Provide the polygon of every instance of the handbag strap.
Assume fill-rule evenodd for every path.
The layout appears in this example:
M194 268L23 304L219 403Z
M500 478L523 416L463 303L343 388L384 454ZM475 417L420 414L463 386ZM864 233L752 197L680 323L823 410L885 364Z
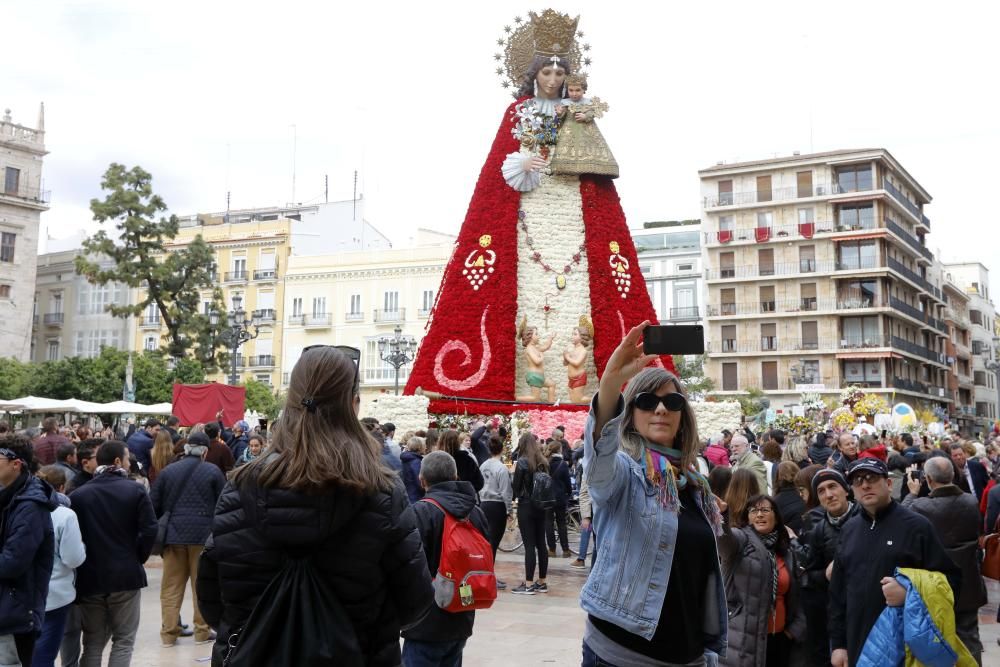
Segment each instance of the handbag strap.
M199 459L189 470L184 477L182 482L176 495L165 509L164 513L170 512L171 513L185 490L188 483L194 472L201 463Z

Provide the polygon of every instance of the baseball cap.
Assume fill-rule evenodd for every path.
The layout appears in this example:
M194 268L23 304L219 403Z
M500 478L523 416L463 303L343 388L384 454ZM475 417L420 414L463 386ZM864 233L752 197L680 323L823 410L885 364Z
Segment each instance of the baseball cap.
M190 434L186 444L193 446L204 446L206 447L210 444L208 436L202 432Z
M870 472L884 477L888 477L888 469L886 464L880 460L875 458L862 458L851 463L848 469L846 477L849 482L855 474L862 472Z

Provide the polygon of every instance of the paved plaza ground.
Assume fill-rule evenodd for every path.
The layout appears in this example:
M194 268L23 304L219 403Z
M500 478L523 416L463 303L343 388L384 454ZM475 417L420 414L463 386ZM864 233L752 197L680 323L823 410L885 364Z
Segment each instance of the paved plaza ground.
M586 578L586 572L569 568L570 559L550 559L549 594L533 596L518 596L502 592L493 608L477 614L475 632L466 647L464 665L468 667L498 667L538 665L565 667L579 665L584 616L578 605L578 593ZM177 667L209 663L210 645L195 646L191 638L182 638L174 648L160 648L159 633L160 618L159 599L161 572L159 558L153 557L147 565L149 587L143 590L141 622L136 651L132 663L136 667ZM996 622L997 604L1000 600L1000 584L988 580L989 604L980 611L981 636L985 649L983 664L987 667L1000 667L1000 627ZM513 586L523 575L523 558L516 554L501 554L496 565L499 576ZM191 602L188 594L182 612L185 621L191 620Z

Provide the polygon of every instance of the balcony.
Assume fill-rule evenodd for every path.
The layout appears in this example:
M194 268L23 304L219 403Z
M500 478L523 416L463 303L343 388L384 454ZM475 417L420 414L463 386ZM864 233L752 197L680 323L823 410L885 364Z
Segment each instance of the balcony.
M929 229L930 229L931 223L930 219L925 215L921 214L921 224Z
M945 363L944 356L940 353L934 351L924 346L903 339L896 336L891 336L891 346L909 353L923 358L931 362L944 365Z
M895 187L887 180L883 180L882 188L891 195L894 200L896 201L919 220L924 218L920 208L909 200L902 192ZM927 224L929 228L929 219Z
M923 311L912 306L895 297L890 296L889 303L892 308L926 324L929 324L927 315ZM932 320L934 318L928 318Z
M332 325L332 314L328 313L315 313L300 316L301 324L308 329L321 329L330 328Z
M267 309L262 309L254 310L252 313L253 320L258 324L268 325L273 324L276 320L276 311L272 308Z
M240 355L235 357L236 365L237 369L242 369L246 367L246 357ZM225 365L226 370L231 369L232 367L234 357L230 354L229 359Z
M913 271L898 261L891 257L886 257L886 264L890 269L895 271L903 276L929 293L934 294L940 299L940 291L936 288L921 275Z
M684 307L670 308L669 313L669 317L671 321L682 320L699 319L699 307L694 306L692 307Z
M930 388L925 384L904 378L894 377L892 379L892 385L894 388L924 394L929 394Z
M42 190L39 188L33 188L20 183L15 187L6 187L0 188L0 198L11 198L32 204L43 206L47 206L50 202L51 198L51 192L47 190Z
M772 242L794 238L812 238L815 234L841 230L835 230L833 224L829 222L812 222L792 225L774 226L763 228L744 228L715 232L703 232L706 245L715 244L726 244L732 242L750 242L761 243Z
M158 317L143 317L138 326L142 329L159 329L161 324L161 319Z
M902 239L911 249L915 250L928 261L933 262L933 253L927 248L916 238L909 233L902 227L891 220L887 219L884 222L886 228L890 230L893 234Z
M853 350L889 347L890 340L888 336L877 334L873 334L868 336L851 336L843 338L839 341L839 345L838 349L845 350Z
M228 284L246 283L248 279L248 272L245 270L240 270L236 271L225 272L224 277L224 282Z
M364 314L360 312L349 312L345 314L345 322L364 322Z
M39 323L39 316L36 312L36 314L33 314L32 321L32 326L36 328L38 327Z
M272 355L260 355L249 357L249 361L248 364L250 368L272 368L276 366L276 357Z
M395 310L373 310L373 321L376 323L393 323L405 321L405 308L400 308Z
M418 318L426 318L430 316L431 309L427 308L420 308L417 312Z
M706 280L718 280L722 279L767 277L785 275L793 275L801 273L830 272L836 270L836 263L832 261L803 260L803 261L788 262L762 266L758 264L724 267L717 269L706 269Z
M720 193L716 196L703 198L704 209L731 206L743 206L762 203L780 202L806 198L826 196L848 192L838 184L818 184L802 191L796 186L774 189L767 191L753 191Z
M62 327L64 320L64 313L48 313L43 315L43 322L45 326Z
M811 351L830 350L834 349L834 342L830 340L789 338L780 338L776 336L764 336L756 339L743 340L729 339L724 339L718 344L713 345L713 341L708 341L706 345L706 351L718 354L737 354L783 352Z
M261 269L253 271L253 280L260 282L272 282L277 280L277 273L276 269L272 268L270 269Z

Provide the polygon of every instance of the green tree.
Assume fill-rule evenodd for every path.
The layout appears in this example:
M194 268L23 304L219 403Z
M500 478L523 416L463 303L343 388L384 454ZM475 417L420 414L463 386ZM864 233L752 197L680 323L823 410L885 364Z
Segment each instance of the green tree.
M180 228L176 216L164 217L160 214L168 209L161 197L153 192L151 174L137 166L130 169L113 162L104 175L100 187L108 193L104 200L91 199L90 207L96 221L114 225L112 234L103 228L83 243L84 253L76 258L76 270L93 284L102 285L116 281L145 291L145 298L134 304L111 304L108 309L113 316L125 318L141 316L153 303L166 330L165 349L170 356L181 357L191 354L205 367L212 368L226 362L226 353L220 350L220 324L213 325L209 316L201 312L201 290L213 289L213 308L221 314L225 310L221 291L214 284L216 266L212 250L199 234L184 248L167 248ZM110 258L111 266L102 268L100 259Z
M246 406L247 410L255 411L272 421L277 418L282 402L279 397L278 393L273 390L269 385L253 379L248 379L244 384L246 391Z
M679 379L683 381L689 394L697 397L701 397L714 390L715 386L713 380L705 375L704 370L705 355L673 356L673 360Z
M12 358L0 358L0 399L9 400L28 395L27 387L30 376L29 365Z

